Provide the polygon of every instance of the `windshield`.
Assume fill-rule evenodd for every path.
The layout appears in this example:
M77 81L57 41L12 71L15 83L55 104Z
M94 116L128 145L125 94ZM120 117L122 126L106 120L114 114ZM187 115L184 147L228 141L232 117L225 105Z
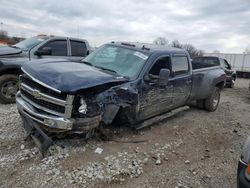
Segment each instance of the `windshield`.
M148 57L148 56L140 52L121 47L118 47L110 45L104 45L93 52L84 59L83 60L85 63L99 68L105 70L116 73L119 75L130 78L131 79L136 77L143 66Z
M20 42L12 46L19 48L23 50L30 50L30 49L44 41L46 39L41 38L34 37L27 39Z

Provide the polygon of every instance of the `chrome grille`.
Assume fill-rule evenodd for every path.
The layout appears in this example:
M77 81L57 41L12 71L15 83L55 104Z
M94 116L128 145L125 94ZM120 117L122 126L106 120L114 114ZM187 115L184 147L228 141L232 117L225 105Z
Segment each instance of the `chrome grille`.
M68 118L70 118L72 113L72 105L74 97L71 95L67 95L62 93L58 93L38 83L25 75L20 76L20 92L23 99L27 101L27 102L38 110L40 111L41 110L45 112L43 113L51 114Z
M48 88L47 88L40 84L35 81L32 80L25 76L21 76L20 79L21 82L24 83L30 87L34 89L36 89L40 91L45 94L47 94L51 96L59 99L66 100L67 95L63 93L58 93Z

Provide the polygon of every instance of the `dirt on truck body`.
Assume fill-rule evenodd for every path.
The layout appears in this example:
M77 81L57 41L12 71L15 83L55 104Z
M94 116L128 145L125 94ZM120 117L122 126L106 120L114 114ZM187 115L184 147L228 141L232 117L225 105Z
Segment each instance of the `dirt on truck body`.
M22 68L24 73L20 79L20 91L17 95L17 108L23 118L30 135L35 138L36 142L40 141L43 149L47 148L48 144L46 135L52 133L62 133L66 134L75 133L86 133L86 137L89 137L95 128L101 124L105 126L112 123L114 119L119 119L120 122L126 122L135 127L141 122L155 116L185 105L191 101L197 101L200 108L210 111L215 111L218 106L220 98L220 90L224 87L226 79L225 73L220 66L204 67L193 71L189 55L185 50L137 43L111 43L104 45L88 56L81 63L77 63L60 60L39 60L34 63L25 64Z

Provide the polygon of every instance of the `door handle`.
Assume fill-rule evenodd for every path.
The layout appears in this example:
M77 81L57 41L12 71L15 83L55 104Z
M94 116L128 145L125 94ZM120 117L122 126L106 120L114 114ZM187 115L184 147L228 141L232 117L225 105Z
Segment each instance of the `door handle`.
M192 80L188 80L187 79L186 84L188 84L192 83Z

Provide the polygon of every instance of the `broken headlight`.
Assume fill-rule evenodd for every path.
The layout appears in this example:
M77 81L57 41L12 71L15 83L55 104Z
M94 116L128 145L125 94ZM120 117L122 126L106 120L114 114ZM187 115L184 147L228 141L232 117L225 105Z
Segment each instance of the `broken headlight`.
M86 114L87 112L87 105L86 101L82 98L80 100L80 107L78 108L78 112L82 114Z

